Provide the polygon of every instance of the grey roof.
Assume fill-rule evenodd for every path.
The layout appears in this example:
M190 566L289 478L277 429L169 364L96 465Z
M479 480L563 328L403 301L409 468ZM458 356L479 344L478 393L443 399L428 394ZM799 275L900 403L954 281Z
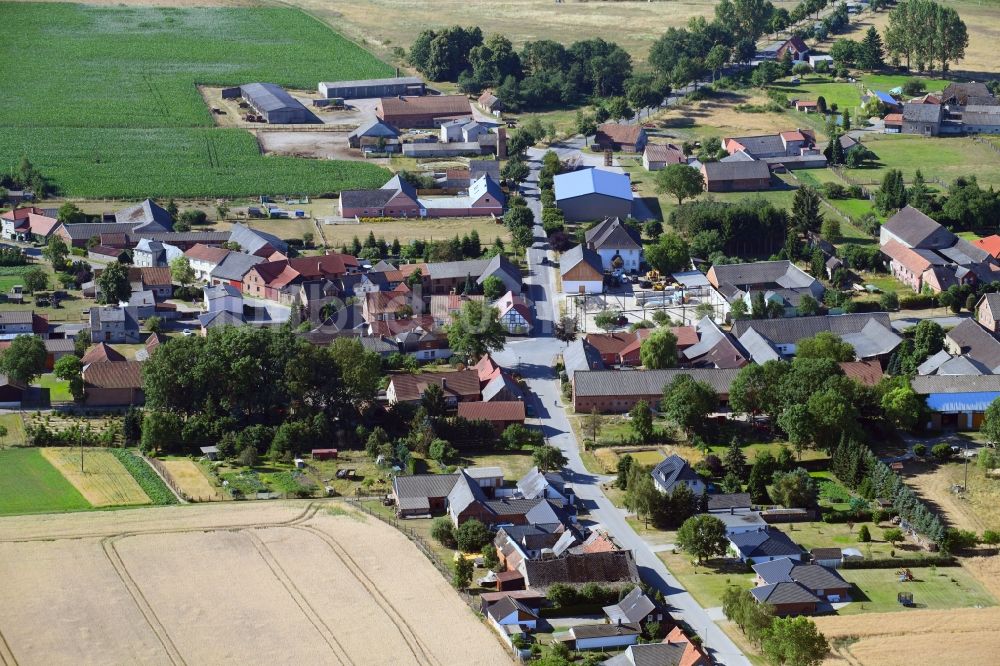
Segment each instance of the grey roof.
M793 582L782 582L775 584L765 585L753 588L750 592L758 602L771 604L771 605L805 603L814 603L818 601L815 595L799 583Z
M700 477L683 458L673 453L655 466L651 472L652 477L657 481L659 486L668 493L672 492L675 485L681 482L700 481Z
M241 297L241 292L235 287L228 283L224 283L212 286L204 286L203 291L204 297L209 300L228 297Z
M397 346L380 337L361 337L360 341L362 345L366 350L380 354L390 354L398 350Z
M788 288L808 288L816 282L816 278L803 271L790 261L783 260L712 266L712 270L719 285L730 284L744 290L748 287L761 287L770 286Z
M488 277L502 272L511 278L511 280L520 284L522 277L521 271L519 267L511 262L507 257L501 254L498 254L491 258L481 272L477 280L477 284L482 284L485 280ZM434 265L432 263L429 267Z
M699 340L696 344L683 351L684 356L693 367L724 368L739 368L745 366L747 361L742 352L734 344L730 335L721 330L711 317L705 316L697 325Z
M553 502L548 500L540 500L537 498L534 500L524 500L536 502L537 503L525 513L525 520L528 525L549 525L568 522L565 512L557 508ZM492 508L495 502L491 502L487 504Z
M560 258L560 271L563 276L570 270L582 262L586 262L588 264L598 272L602 272L602 262L600 256L594 251L580 244L563 253Z
M173 221L168 211L158 205L148 198L140 203L115 213L116 223L136 225L132 231L170 231L173 226Z
M904 121L919 122L940 123L943 112L941 105L932 104L904 103L902 112Z
M784 582L796 582L802 585L808 590L813 591L849 587L849 585L835 570L815 564L802 564L785 558L752 566L754 570L768 585Z
M498 182L488 175L484 174L474 178L470 178L470 183L468 191L468 198L472 203L488 193L491 197L502 205L506 199L504 194Z
M595 249L627 249L631 250L642 249L640 233L617 218L606 219L585 232L585 240L587 244Z
M285 109L305 109L305 107L282 87L272 83L253 83L241 86L241 94L257 108L262 111L267 112Z
M661 395L665 386L671 382L679 375L687 375L698 381L704 381L710 385L720 394L728 394L730 385L738 372L737 368L692 368L686 369L640 370L577 371L574 376L575 394L579 396L644 396Z
M734 509L749 509L752 505L749 493L727 493L725 494L713 494L708 496L708 511L720 511Z
M938 352L930 356L922 363L917 367L917 374L922 375L935 374L938 369L945 363L953 358L947 350L943 349Z
M393 490L397 498L410 498L447 497L455 485L459 474L419 474L417 475L399 475L393 478Z
M458 279L470 276L476 279L481 276L491 262L491 259L473 259L469 260L433 263L427 264L427 270L430 280L445 279Z
M516 484L518 489L525 498L534 498L542 496L546 487L548 487L549 483L544 474L536 466L531 469L525 476L518 480Z
M1000 293L986 293L984 296L988 309L992 312L995 319L1000 319Z
M871 319L858 333L848 333L841 336L843 341L853 346L857 359L866 359L887 354L897 347L902 341L901 337L895 333L891 327L886 326L882 323Z
M911 380L911 386L916 393L921 395L967 393L1000 392L1000 375L934 375L914 376Z
M748 353L750 358L757 364L762 364L770 360L781 360L781 355L773 346L770 341L753 328L748 328L737 340L744 350Z
M731 513L719 512L714 515L724 523L727 529L752 527L758 529L766 529L768 524L761 516L759 512L754 511L750 512Z
M210 275L213 279L226 280L242 280L246 274L253 266L265 261L264 258L237 252L230 252L222 260L211 272Z
M502 391L506 390L515 397L524 395L521 390L514 381L507 376L506 373L501 372L484 386L482 390L482 402L489 402L498 396Z
M358 87L384 85L416 85L424 82L420 77L412 76L406 76L404 77L393 77L373 79L324 82L320 84L329 87Z
M992 373L1000 370L1000 343L984 328L972 319L964 319L960 324L946 334L946 338L959 349L962 355L982 366Z
M395 138L399 137L399 130L390 124L376 119L370 122L357 128L348 135L349 138L362 137L372 137Z
M707 180L737 180L758 179L762 180L770 178L770 171L766 163L759 161L735 161L731 162L707 162L703 164Z
M538 618L538 614L527 606L522 602L509 596L507 596L494 603L489 605L487 609L487 614L495 620L499 621L514 612L519 612L524 613L534 618Z
M620 623L624 624L639 623L657 608L654 604L637 586L616 604L602 607L611 624Z
M786 557L802 554L801 548L796 544L782 531L774 529L733 534L728 536L729 541L746 557Z
M605 366L599 352L581 337L568 344L563 354L563 358L565 370L569 379L573 380L575 371L604 370Z
M0 324L6 325L23 324L33 324L33 311L0 311Z
M638 625L624 624L619 625L615 624L590 624L571 627L569 631L574 639L600 638L621 636L626 635L637 635L641 633L641 629Z
M935 372L927 373L922 374L953 375L970 375L993 374L992 371L964 356L959 356L950 358L939 366Z
M955 244L957 237L932 219L917 209L907 205L885 222L883 227L910 247L929 249L939 249L949 247Z
M67 233L71 239L81 239L85 240L95 236L108 233L130 233L138 226L138 223L94 223L62 224L60 225Z
M287 244L275 235L257 229L253 229L240 223L235 223L232 228L230 234L229 241L236 243L248 254L252 254L256 252L265 245L270 245L277 250L284 252L287 250Z
M755 161L755 157L744 151L738 151L723 158L719 161L724 163L735 162L750 162Z
M209 245L220 245L228 240L230 236L229 232L209 231L193 231L189 232L159 231L149 231L137 229L129 234L130 238L139 238L166 243L189 242L198 242Z
M485 160L474 160L470 161L469 165L470 177L470 182L484 175L489 176L494 182L500 182L500 165L499 161L495 159Z
M622 653L614 656L602 662L604 666L679 666L687 648L687 643L654 643L631 645Z
M199 314L198 318L200 325L204 328L212 328L228 326L243 326L246 322L242 314L237 314L227 310L217 310Z
M459 470L452 489L448 494L448 501L449 511L456 517L470 505L477 502L486 504L488 500L480 486L468 476L465 470Z
M963 112L963 124L968 125L995 126L1000 125L1000 107L987 107L985 108L998 109L998 111L989 112L987 111L973 111L967 110Z
M765 135L741 137L733 137L732 140L737 142L744 147L746 151L752 155L767 153L784 153L786 149L782 137L778 134L773 134L769 135Z
M964 239L959 238L953 246L939 250L940 253L956 264L964 266L981 263L990 259L992 255L985 250L971 243Z
M579 554L571 553L554 559L540 560L528 560L523 563L523 572L527 584L533 589L544 588L556 583L581 584L592 582L600 583L623 582L639 583L639 577L633 553L629 550L616 550L591 553Z
M941 98L945 103L949 103L953 99L960 104L966 103L969 97L992 97L988 87L983 82L966 82L962 83L952 83L947 86L943 92Z
M390 200L396 196L397 191L381 188L379 189L357 190L344 190L340 192L341 205L347 208L359 208L382 207L386 205Z
M869 322L874 321L891 331L891 325L888 313L878 312L791 318L768 320L740 320L733 323L732 334L740 339L746 331L752 328L773 344L793 344L804 338L812 337L820 332L832 332L842 337L852 334L862 332Z

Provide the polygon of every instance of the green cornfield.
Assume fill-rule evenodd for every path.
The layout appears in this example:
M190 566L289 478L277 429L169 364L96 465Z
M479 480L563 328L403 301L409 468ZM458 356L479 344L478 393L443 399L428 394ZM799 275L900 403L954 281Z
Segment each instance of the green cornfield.
M0 171L9 171L26 155L63 195L77 197L195 196L333 192L349 188L376 186L385 180L385 171L364 163L309 160L261 156L254 137L242 130L216 128L196 85L238 85L257 81L277 83L291 88L314 89L319 81L390 76L392 68L300 10L277 8L165 8L17 3L0 3L5 25L17 27L17 39L0 40L0 144Z

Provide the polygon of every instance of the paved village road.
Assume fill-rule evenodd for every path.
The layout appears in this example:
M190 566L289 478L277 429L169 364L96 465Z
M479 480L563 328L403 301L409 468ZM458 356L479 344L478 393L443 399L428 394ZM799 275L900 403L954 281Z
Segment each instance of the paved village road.
M567 346L552 335L552 325L558 317L553 256L549 250L540 223L541 216L537 180L542 151L533 150L527 155L531 174L522 187L522 192L535 215L535 242L528 252L528 273L525 280L529 297L535 301L536 323L535 337L511 341L495 357L501 365L516 369L527 381L534 412L549 444L561 448L568 460L568 475L583 509L625 548L633 551L643 580L662 591L674 618L685 622L701 636L703 643L716 663L726 666L750 666L749 660L716 623L709 612L697 603L674 577L649 546L626 521L624 511L614 506L600 486L611 478L590 473L583 464L579 447L560 399L560 385L554 369L556 356Z

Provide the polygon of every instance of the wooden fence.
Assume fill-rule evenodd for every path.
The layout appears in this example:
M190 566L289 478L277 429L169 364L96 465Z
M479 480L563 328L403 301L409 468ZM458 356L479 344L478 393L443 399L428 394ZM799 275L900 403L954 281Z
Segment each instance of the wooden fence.
M433 550L423 537L411 528L407 527L400 519L387 517L368 508L360 498L348 498L351 505L393 527L399 531L416 545L419 550L424 554L445 578L450 582L454 572ZM474 612L479 613L478 598L464 590L456 590L460 597Z
M176 483L163 463L159 460L155 458L150 458L140 451L139 456L154 469L164 482L178 498L182 502L192 501Z

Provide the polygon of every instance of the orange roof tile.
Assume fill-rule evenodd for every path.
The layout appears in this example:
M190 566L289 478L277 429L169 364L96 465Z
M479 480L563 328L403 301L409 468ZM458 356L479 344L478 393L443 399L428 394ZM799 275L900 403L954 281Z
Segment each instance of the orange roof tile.
M974 244L978 247L990 253L995 258L1000 258L1000 235L995 234L975 240Z

